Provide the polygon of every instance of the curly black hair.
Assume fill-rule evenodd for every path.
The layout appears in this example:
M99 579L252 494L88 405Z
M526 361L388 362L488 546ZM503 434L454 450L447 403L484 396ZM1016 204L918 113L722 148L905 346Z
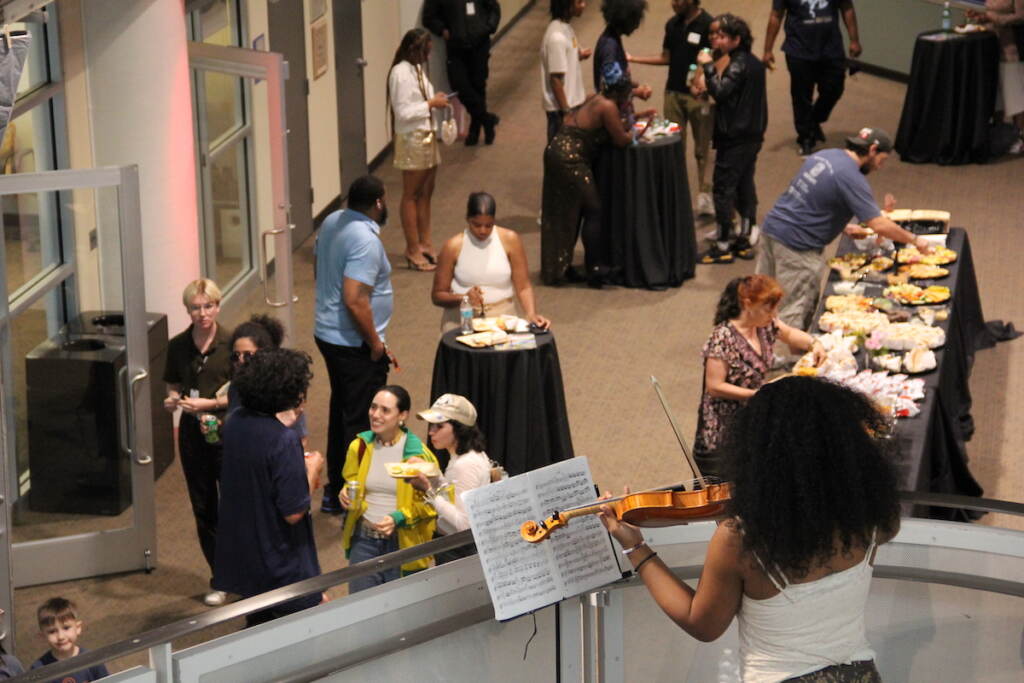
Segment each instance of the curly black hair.
M238 339L250 338L257 349L274 348L280 347L284 338L284 329L282 323L275 318L267 315L254 314L245 322L236 327L230 339L231 348Z
M733 483L731 511L742 527L744 550L755 553L766 567L778 567L791 579L804 577L811 569L835 555L838 546L842 553L869 544L874 530L883 536L897 531L899 518L898 481L888 441L878 437L889 429L885 419L866 397L846 387L824 380L806 377L788 377L762 387L735 416L728 429L722 449L726 478Z
M267 348L257 352L243 365L239 367L232 381L239 393L242 405L246 408L259 413L271 415L298 407L304 400L313 375L310 369L312 361L308 354L293 349Z
M719 325L730 320L738 318L742 312L742 307L739 296L739 287L746 278L744 277L737 277L730 281L724 289L716 308L714 319L714 325Z
M603 0L601 8L602 15L607 25L616 35L630 35L638 28L642 21L648 6L647 0Z
M571 12L574 0L551 0L550 5L550 14L553 20L561 20L567 22L571 19Z

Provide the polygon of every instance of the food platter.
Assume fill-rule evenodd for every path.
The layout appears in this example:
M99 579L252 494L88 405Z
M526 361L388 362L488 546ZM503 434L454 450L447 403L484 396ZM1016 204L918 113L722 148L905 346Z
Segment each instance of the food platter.
M839 311L873 311L872 298L855 294L835 294L827 296L825 306L828 311L838 312Z
M872 257L870 254L862 252L847 252L845 254L828 259L828 265L833 269L842 271L848 269L853 271L868 267L873 271L880 272L887 270L894 265L893 259L885 256L876 256Z
M901 265L897 271L901 274L905 273L912 279L937 279L945 277L949 275L949 270L940 266L924 263L913 263L911 264Z
M924 288L910 284L901 284L888 287L883 291L885 296L899 303L906 305L921 305L942 303L950 299L951 293L949 287L939 286L931 286Z
M933 253L926 255L922 254L915 246L908 246L899 250L896 254L897 263L904 264L921 263L931 265L947 265L957 260L957 252L946 247L938 246L933 247Z
M414 477L421 473L429 477L435 477L440 475L440 469L436 463L423 461L413 463L405 462L387 463L384 465L389 476L396 478L409 478Z

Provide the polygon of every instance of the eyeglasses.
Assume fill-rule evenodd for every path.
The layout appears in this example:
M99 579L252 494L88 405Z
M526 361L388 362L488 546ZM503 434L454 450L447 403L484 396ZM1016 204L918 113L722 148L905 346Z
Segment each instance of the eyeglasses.
M232 360L237 363L238 362L247 361L253 356L254 352L252 351L242 351L238 352L232 352L231 355Z

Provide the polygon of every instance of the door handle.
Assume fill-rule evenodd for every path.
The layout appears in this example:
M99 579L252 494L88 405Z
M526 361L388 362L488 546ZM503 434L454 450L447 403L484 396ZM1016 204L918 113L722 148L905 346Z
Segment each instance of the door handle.
M288 301L276 301L271 299L269 287L269 270L268 257L267 238L275 236L293 230L295 226L290 224L286 227L264 231L261 235L261 243L260 276L263 281L264 289L264 296L266 304L273 307L283 307L288 305ZM293 295L292 303L297 302L299 297Z
M355 65L361 69L368 66L368 61L362 57L355 58Z
M119 402L122 414L121 427L119 431L121 446L131 459L132 457L137 465L147 465L152 463L152 457L148 454L135 452L134 388L137 383L150 375L146 369L141 369L127 382ZM126 365L118 371L119 380L118 385L122 386L122 380L129 370Z

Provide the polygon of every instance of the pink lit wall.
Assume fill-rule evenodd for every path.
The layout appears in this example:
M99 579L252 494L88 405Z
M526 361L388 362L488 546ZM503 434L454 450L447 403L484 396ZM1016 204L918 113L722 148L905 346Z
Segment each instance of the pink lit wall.
M82 20L85 45L94 159L96 167L136 164L139 168L146 298L148 311L167 313L172 335L189 323L179 296L185 284L200 275L195 152L183 0L82 0ZM110 207L100 207L101 225L104 214Z

